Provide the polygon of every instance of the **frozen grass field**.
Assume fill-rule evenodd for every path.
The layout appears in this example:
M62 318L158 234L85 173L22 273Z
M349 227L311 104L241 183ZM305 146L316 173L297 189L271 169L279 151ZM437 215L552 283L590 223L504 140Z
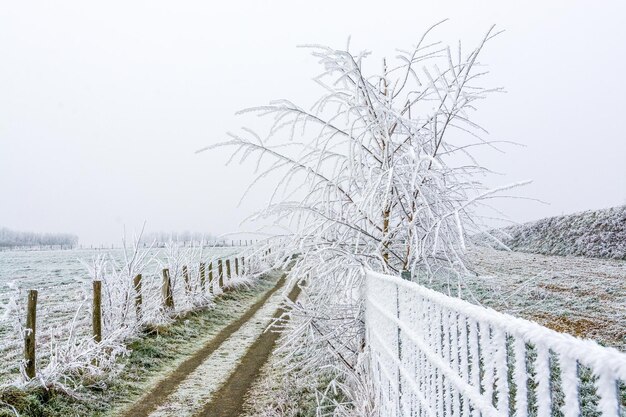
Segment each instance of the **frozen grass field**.
M457 297L460 292L463 299L534 321L554 330L571 334L578 337L593 339L604 345L615 347L622 351L626 350L626 261L620 260L555 256L503 251L482 247L475 247L470 250L470 266L477 275L464 277L460 284L452 277L449 284L443 281L422 284Z
M61 330L69 328L78 308L83 306L76 318L79 331L89 331L89 305L91 298L91 278L87 268L83 262L89 264L99 255L108 254L122 264L123 250L113 250L4 251L0 255L0 383L5 383L18 375L19 369L18 365L23 349L20 338L15 335L13 317L7 317L7 310L12 297L26 298L26 290L35 289L39 290L38 299L37 325L42 337L46 330L52 328ZM239 248L233 247L205 248L202 254L203 258L226 256L236 253ZM152 249L148 255L156 259L144 274L150 273L159 274L159 261L165 262L167 253L162 249Z

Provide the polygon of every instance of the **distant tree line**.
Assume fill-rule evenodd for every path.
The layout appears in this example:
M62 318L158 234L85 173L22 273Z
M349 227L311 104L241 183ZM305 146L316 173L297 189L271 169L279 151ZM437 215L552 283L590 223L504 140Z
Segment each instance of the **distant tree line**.
M16 231L3 227L0 230L0 248L24 247L47 246L64 246L73 247L77 245L78 241L78 236L66 233L40 233Z
M145 233L141 240L148 243L155 242L159 244L170 242L177 242L181 243L190 242L211 242L215 240L215 238L212 234L199 232L181 231L183 232L153 232Z

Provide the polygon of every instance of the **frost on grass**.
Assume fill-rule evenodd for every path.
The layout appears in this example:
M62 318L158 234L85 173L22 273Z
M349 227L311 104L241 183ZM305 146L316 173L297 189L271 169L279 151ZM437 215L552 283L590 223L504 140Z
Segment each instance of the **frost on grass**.
M179 417L183 417L196 415L212 398L215 393L234 371L252 344L267 328L271 321L272 316L278 308L286 292L279 291L271 296L259 310L243 325L225 341L191 373L179 384L177 388L158 409L151 413L150 417L163 417L175 415ZM267 277L273 281L278 280L277 271ZM246 286L250 285L250 280L246 280Z
M272 354L245 398L243 417L311 417L321 415L331 415L338 405L345 405L341 387L327 383L337 378L338 372L330 367L322 370L323 376L320 380L318 373L302 372L302 364L303 358L299 355L289 355L287 351L279 348ZM291 317L287 326L296 328L303 325L303 317ZM278 342L278 346L284 346L290 332L284 332Z
M621 260L593 259L578 257L564 257L501 251L483 247L474 247L469 252L468 267L475 273L466 275L459 280L449 276L440 275L431 279L422 279L419 283L436 290L516 316L535 321L551 329L578 337L592 339L604 345L612 346L626 353L626 331L624 327L626 320L626 262Z

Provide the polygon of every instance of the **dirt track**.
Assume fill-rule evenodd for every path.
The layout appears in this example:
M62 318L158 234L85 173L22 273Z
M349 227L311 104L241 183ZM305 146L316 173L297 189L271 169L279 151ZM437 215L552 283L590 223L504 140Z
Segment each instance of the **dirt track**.
M161 381L138 401L120 415L126 417L146 417L152 415L160 407L167 403L169 397L219 348L255 316L274 294L284 286L285 282L284 274L272 289L267 292L262 298L250 307L239 319L228 325L199 350L183 362L171 373ZM278 335L272 332L264 332L254 343L226 382L212 398L220 399L219 408L213 406L214 399L207 404L199 415L205 415L236 416L236 414L206 414L207 410L221 410L242 409L244 390L239 399L240 404L236 404L236 400L230 401L236 408L223 408L227 405L222 400L236 397L240 391L250 385L253 381L252 379L267 359L272 350ZM236 391L221 398L228 385ZM296 298L299 291L297 287L288 296ZM173 414L167 413L161 415L179 415L179 413ZM281 310L274 314L281 314Z
M274 348L279 335L277 332L266 331L257 339L247 352L236 369L231 375L226 382L213 397L213 400L207 404L201 412L196 415L198 417L238 417L242 412L246 394L259 374L262 367L267 361ZM300 288L296 286L290 291L288 297L291 301L295 301L300 292ZM280 317L285 312L282 308L277 310L273 317L275 319Z

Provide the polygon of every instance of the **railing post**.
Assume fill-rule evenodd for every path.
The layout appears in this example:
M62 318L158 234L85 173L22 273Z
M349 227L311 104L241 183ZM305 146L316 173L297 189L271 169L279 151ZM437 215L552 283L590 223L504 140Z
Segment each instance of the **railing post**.
M199 270L200 268L200 281L202 292L206 291L205 290L205 263L201 262L200 265Z
M102 328L101 305L101 287L102 282L99 280L94 280L93 283L93 295L92 318L92 323L93 337L96 343L100 343L102 340Z
M238 276L239 276L239 266L238 257L235 257L234 261L235 271L235 275Z
M403 401L403 388L401 371L402 363L402 339L400 326L396 325L397 337L397 358L400 364L397 369L398 387L397 410L398 408L399 415L403 415L402 403ZM398 284L395 285L396 293L396 316L399 321L401 319L400 308L400 293Z
M163 301L165 310L174 310L174 303L170 277L169 270L170 269L164 268L162 272L163 276L162 293Z
M36 337L36 310L38 293L37 290L29 290L28 294L27 313L25 333L24 344L25 374L30 380L36 377L36 355L35 351Z
M228 281L230 281L232 276L231 273L231 266L230 259L226 259L225 263L226 265L226 276L228 279Z
M135 306L137 319L138 323L142 317L142 295L141 286L142 274L137 274L134 278L135 301Z

